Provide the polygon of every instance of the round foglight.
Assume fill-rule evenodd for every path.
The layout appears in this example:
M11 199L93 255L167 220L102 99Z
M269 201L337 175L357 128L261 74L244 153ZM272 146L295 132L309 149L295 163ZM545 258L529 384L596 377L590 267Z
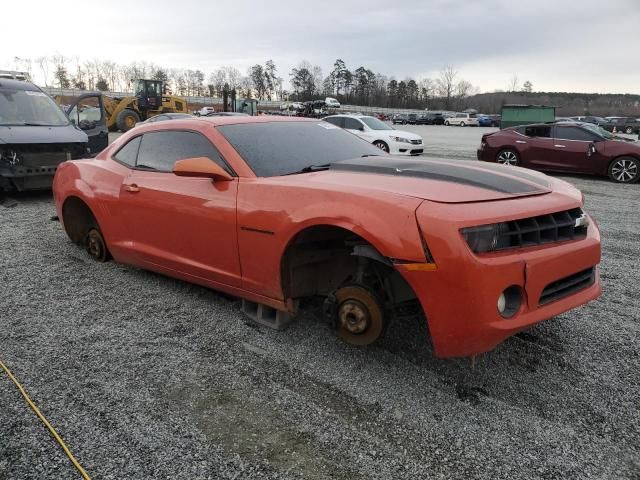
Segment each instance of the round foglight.
M512 318L519 310L522 303L522 296L520 287L513 285L503 291L499 296L497 302L497 309L499 314L504 318Z

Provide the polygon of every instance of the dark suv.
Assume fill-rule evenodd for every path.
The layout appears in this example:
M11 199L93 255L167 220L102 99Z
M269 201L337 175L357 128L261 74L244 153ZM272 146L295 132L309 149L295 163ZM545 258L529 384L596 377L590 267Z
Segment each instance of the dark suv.
M416 124L421 125L443 125L445 120L441 113L426 113L418 115L416 120Z
M67 160L90 156L91 146L95 146L96 152L107 146L107 131L100 93L84 95L76 100L69 108L72 122L48 94L28 81L4 78L0 78L0 191L47 189L51 188L53 177L58 165Z
M614 127L617 133L625 133L627 134L640 133L640 122L636 118L630 117L606 117L606 123L600 124L600 126L608 131L613 132Z

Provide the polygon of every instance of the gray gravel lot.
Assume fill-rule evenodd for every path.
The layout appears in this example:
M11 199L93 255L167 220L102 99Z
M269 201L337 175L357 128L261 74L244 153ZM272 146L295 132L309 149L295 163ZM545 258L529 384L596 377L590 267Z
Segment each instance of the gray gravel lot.
M0 357L12 370L94 479L152 478L421 479L515 479L640 479L640 322L638 258L640 254L640 185L620 186L599 178L565 177L585 192L587 210L597 218L603 235L603 298L521 333L479 359L473 369L469 360L435 360L418 321L393 328L381 344L361 350L339 342L320 318L317 305L311 304L286 332L277 332L253 325L242 316L236 300L196 286L115 263L97 264L67 239L59 223L49 220L55 214L49 194L15 195L18 205L0 211ZM0 479L78 478L77 473L5 375L0 374ZM473 159L482 129L434 127L406 127L424 134L429 154Z

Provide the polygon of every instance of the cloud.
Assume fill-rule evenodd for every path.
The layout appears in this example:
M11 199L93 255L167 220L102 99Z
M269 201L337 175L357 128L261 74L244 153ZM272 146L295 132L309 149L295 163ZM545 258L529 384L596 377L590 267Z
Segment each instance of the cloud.
M321 66L326 75L336 58L342 58L352 70L361 65L388 76L404 77L435 76L445 65L453 65L463 77L487 91L504 88L513 74L533 82L535 89L588 91L635 92L640 91L640 73L635 60L639 37L640 3L630 0L538 0L534 2L515 2L507 0L488 0L481 2L454 2L443 0L388 0L308 2L285 0L270 3L239 0L232 2L184 1L178 4L167 0L145 3L117 1L87 3L60 1L13 2L3 6L3 16L12 20L3 24L3 37L16 39L4 45L0 66L12 67L13 57L35 57L57 53L73 57L110 59L119 63L144 60L168 67L200 69L209 72L221 65L234 65L244 73L250 65L273 59L286 80L292 67L304 59Z

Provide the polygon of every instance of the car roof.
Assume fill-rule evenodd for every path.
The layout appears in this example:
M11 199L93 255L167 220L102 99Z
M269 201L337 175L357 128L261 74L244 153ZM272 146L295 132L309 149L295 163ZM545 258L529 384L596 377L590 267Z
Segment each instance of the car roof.
M6 88L14 90L41 91L36 85L35 85L27 81L21 80L17 80L5 78L0 78L0 88Z
M326 117L345 117L358 119L363 118L376 118L371 115L357 114L332 114L334 115L329 115Z
M237 116L233 116L193 117L178 120L176 121L183 125L187 122L205 122L217 126L236 124L265 123L288 122L299 122L316 123L322 120L318 119L282 116Z
M586 122L571 120L573 121L558 121L542 123L537 123L520 125L516 125L507 129L515 129L525 127L545 127L558 126L562 127L567 126L574 126L593 125L587 122Z

